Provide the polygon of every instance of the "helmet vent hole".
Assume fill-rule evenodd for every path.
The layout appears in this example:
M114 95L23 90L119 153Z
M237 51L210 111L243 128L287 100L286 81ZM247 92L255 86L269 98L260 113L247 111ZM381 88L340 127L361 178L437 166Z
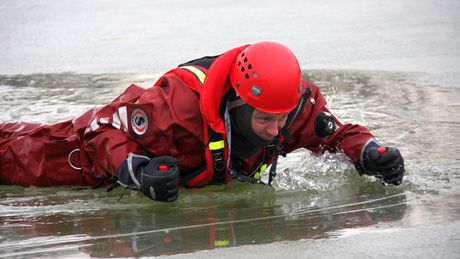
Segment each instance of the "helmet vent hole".
M249 79L249 76L246 72L245 77L247 79Z
M248 66L248 69L252 69L252 65L250 63Z

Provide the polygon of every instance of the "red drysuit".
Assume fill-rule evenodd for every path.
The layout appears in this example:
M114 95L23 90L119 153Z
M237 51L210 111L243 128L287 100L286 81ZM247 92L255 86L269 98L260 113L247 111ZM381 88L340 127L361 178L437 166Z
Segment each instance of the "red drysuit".
M231 65L237 55L248 46L246 45L226 52L213 61L209 68L196 67L205 73L203 78L189 69L177 68L165 73L151 88L147 89L132 85L111 103L103 107L89 111L75 119L52 125L24 123L0 123L0 183L30 186L78 185L109 186L116 182L116 171L130 153L152 156L170 155L178 159L182 179L200 168L211 163L205 151L209 143L208 128L225 136L226 131L220 112L222 98L230 88L228 77ZM343 125L336 120L338 128L333 135L319 137L315 129L315 121L319 113L328 112L325 100L317 86L303 80L303 89L311 91L305 106L295 118L288 130L292 138L283 143L287 152L303 147L315 152L330 151L342 151L355 162L359 160L363 147L374 136L363 126L349 124ZM259 169L266 151L262 150L238 166L249 174ZM189 182L182 182L187 186L203 186L212 182L212 172L208 172Z

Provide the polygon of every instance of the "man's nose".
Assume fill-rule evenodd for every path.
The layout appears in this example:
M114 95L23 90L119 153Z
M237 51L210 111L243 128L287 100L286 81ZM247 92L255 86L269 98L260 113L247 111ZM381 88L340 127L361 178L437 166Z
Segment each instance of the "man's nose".
M267 133L274 138L275 137L278 135L279 131L282 127L282 126L280 127L279 123L275 121L271 123L270 123L267 128Z

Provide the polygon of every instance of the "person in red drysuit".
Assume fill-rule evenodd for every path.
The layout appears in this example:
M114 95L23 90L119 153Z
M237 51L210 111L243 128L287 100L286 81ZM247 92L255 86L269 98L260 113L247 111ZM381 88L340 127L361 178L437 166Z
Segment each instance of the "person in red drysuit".
M27 186L86 185L110 188L120 185L140 191L153 200L174 201L178 196L179 187L201 187L211 184L226 183L234 179L256 183L260 181L260 173L272 164L268 184L272 182L276 169L277 158L301 147L319 153L326 151L343 152L354 162L360 174L374 175L387 183L399 185L405 172L403 158L396 147L383 147L364 126L349 124L343 124L327 109L325 100L318 87L310 82L301 79L301 70L295 55L284 45L274 42L259 42L254 44L237 47L217 56L200 58L180 65L164 74L151 88L145 89L133 84L111 103L103 107L88 111L75 119L51 125L24 123L0 123L0 183Z

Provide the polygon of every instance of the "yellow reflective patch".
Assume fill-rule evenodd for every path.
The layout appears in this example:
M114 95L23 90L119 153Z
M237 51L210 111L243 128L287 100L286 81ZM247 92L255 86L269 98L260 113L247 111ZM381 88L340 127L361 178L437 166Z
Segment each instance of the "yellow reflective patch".
M268 165L266 164L262 164L260 168L258 168L260 169L256 171L253 177L255 179L260 179L261 177L261 173L267 169Z
M221 141L211 142L209 144L209 148L210 150L214 150L223 149L224 147L224 140L219 140Z
M259 172L261 173L267 169L267 164L263 164L261 167Z
M215 240L214 244L216 248L217 247L221 247L228 246L230 245L230 241L228 240Z
M199 81L202 86L205 80L206 74L201 70L193 66L183 66L179 68L181 68L187 70L191 72L196 76Z

